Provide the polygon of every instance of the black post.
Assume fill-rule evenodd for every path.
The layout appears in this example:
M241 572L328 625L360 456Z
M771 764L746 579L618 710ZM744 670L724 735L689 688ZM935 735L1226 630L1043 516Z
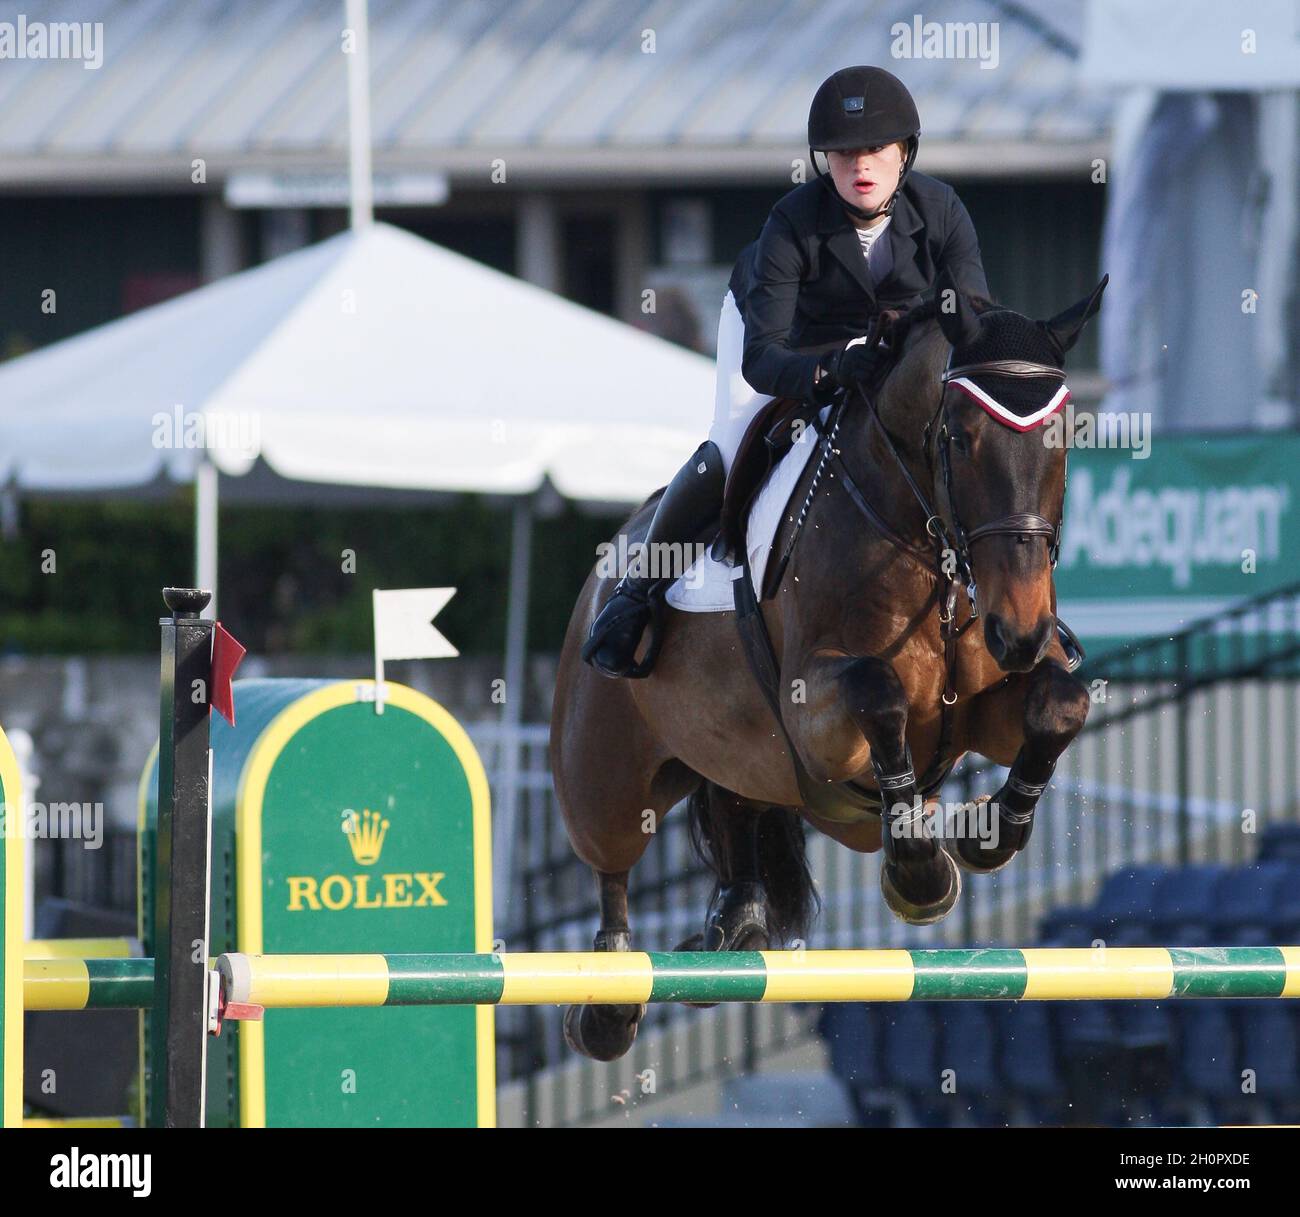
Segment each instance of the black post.
M209 591L167 588L162 595L173 616L162 619L160 732L158 762L158 813L155 877L155 998L151 1018L152 1074L147 1112L150 1127L203 1127L207 1036L207 974L210 861L209 743L212 623L198 617L211 598Z

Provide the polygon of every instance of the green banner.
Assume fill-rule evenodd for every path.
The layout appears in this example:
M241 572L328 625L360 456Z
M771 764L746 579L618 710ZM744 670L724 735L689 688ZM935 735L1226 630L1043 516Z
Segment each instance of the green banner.
M1144 460L1138 450L1074 449L1070 454L1065 530L1056 578L1059 613L1094 650L1176 630L1236 602L1297 580L1290 558L1300 547L1296 484L1300 476L1300 436L1288 433L1268 435L1202 435L1162 438L1157 433Z

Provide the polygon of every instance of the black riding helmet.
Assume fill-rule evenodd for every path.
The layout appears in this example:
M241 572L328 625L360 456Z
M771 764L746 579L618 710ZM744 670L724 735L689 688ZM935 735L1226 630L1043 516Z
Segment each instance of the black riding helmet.
M867 66L855 66L839 70L822 83L811 102L808 123L809 152L815 171L848 212L862 219L872 219L891 212L899 191L915 160L919 144L920 122L915 104L908 90L899 79L883 69ZM844 200L834 191L833 184L817 163L816 152L846 151L858 148L884 146L901 140L906 141L907 149L896 190L876 211L870 212Z

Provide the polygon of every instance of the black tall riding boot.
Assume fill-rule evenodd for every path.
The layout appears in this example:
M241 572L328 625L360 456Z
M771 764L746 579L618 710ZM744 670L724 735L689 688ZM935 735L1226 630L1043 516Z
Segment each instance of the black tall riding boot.
M643 677L650 673L653 655L638 665L634 658L644 629L652 615L652 598L684 570L664 577L653 558L658 547L673 545L683 546L700 542L716 523L720 514L725 478L721 453L713 441L705 441L674 476L661 497L644 540L642 558L636 566L647 573L625 573L593 623L588 640L582 649L582 659L608 677Z

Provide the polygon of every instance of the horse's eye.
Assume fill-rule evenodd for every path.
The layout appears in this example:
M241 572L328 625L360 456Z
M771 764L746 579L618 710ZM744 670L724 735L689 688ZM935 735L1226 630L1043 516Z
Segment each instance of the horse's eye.
M952 438L952 446L955 452L963 456L968 456L970 453L970 447L968 441L963 435L955 434Z

